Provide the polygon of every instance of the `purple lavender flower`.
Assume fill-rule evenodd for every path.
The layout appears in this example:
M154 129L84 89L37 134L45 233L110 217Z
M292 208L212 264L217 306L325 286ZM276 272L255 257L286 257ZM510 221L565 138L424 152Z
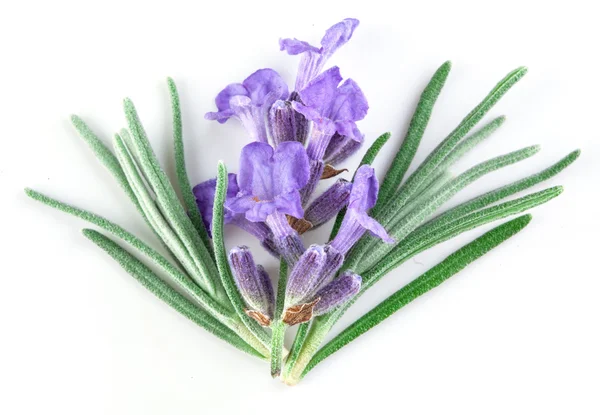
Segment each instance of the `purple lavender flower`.
M284 316L283 320L288 326L308 321L314 316L320 315L328 312L352 298L359 291L361 283L361 277L350 272L345 273L338 279L333 279L343 262L343 255L332 247L312 245L300 258L290 274L286 291Z
M238 182L240 191L235 198L226 201L226 207L236 214L242 214L251 222L265 222L273 234L273 239L278 251L290 265L294 264L305 249L297 232L290 226L286 215L301 219L304 213L302 206L299 190L306 185L309 175L309 161L303 146L297 142L283 142L274 150L270 145L263 143L251 143L243 148L240 161L240 171L238 175Z
M356 19L348 18L334 25L326 31L325 35L322 39L320 48L311 45L307 42L294 39L280 39L280 49L285 50L288 54L293 55L302 54L296 81L296 91L300 91L313 79L321 72L325 63L333 54L338 49L350 40L355 29L360 22Z
M260 69L252 74L241 83L230 84L218 94L215 101L219 112L210 112L206 114L205 118L223 123L233 116L240 119L253 141L267 142L267 135L264 121L267 113L272 104L279 99L286 99L289 94L287 86L278 73L271 69Z
M309 157L315 160L321 160L325 154L334 132L359 142L363 141L363 136L356 126L356 122L364 118L368 110L368 103L364 95L358 86L352 79L348 79L341 84L342 78L338 67L332 67L310 82L303 90L299 91L299 95L302 102L293 103L294 108L308 119L314 122L309 144L307 150Z
M316 296L319 300L313 309L313 315L316 316L322 315L331 311L335 308L341 306L355 296L360 291L362 280L360 276L350 271L346 271L338 278L333 281L318 292L317 292Z
M323 247L316 245L311 245L302 255L290 273L287 284L286 293L286 301L287 305L295 305L306 301L308 296L312 293L318 281L327 257Z
M313 229L325 223L334 217L348 202L352 186L352 184L346 180L340 178L338 181L312 202L306 210L304 218L311 223Z
M331 139L324 155L324 162L333 166L339 165L359 150L364 140L364 136L361 134L359 140L347 136L343 136L336 132Z
M298 100L298 93L292 93L290 100L286 101L279 100L274 103L269 111L268 120L268 129L275 148L282 142L291 141L297 141L304 145L309 133L310 123L304 116L292 108L292 102Z
M273 288L269 277L265 270L260 266L255 265L254 259L248 247L244 246L240 246L232 249L229 255L229 259L235 282L240 293L248 306L246 313L264 326L269 326L273 317L274 305L275 301Z
M260 241L262 246L270 253L275 256L279 256L277 249L273 241L273 236L269 228L266 224L258 222L251 222L246 219L244 215L237 214L226 208L224 210L224 223L235 225L254 236ZM210 179L197 185L192 189L195 196L197 205L204 224L210 236L212 232L212 221L214 200L216 188L216 179ZM226 200L234 199L239 191L239 187L237 183L237 176L231 172L228 176L228 187L226 196Z
M265 222L267 217L277 211L298 218L302 218L304 213L300 200L299 190L308 182L309 162L303 146L297 142L283 142L274 150L270 145L263 143L252 143L245 146L242 150L238 178L239 192L235 198L226 201L226 207L235 213L243 213L248 220L255 222Z
M390 237L384 228L374 219L368 216L367 211L374 206L377 199L378 189L378 182L373 168L367 165L363 165L357 170L349 200L346 214L339 230L336 236L330 243L331 246L341 252L345 255L350 249L363 235L368 230L372 234L388 243L393 243L394 239Z

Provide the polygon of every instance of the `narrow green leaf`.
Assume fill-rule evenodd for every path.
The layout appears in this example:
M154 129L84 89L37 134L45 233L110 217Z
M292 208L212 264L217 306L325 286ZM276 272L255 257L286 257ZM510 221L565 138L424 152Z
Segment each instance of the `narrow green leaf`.
M25 189L26 194L33 199L38 201L48 206L72 215L96 225L118 237L145 255L166 272L186 293L206 309L210 310L224 319L228 319L232 317L232 310L229 310L214 300L209 296L189 277L156 251L138 238L118 225L100 216L85 210L66 204L35 191L31 189Z
M269 336L259 324L245 313L245 304L236 286L228 261L228 257L224 242L223 227L224 205L228 183L227 171L223 162L219 162L218 167L217 179L213 211L212 231L216 262L222 284L228 297L240 319L254 335L260 343L261 347L256 350L270 358L270 340Z
M415 193L450 153L462 139L485 115L511 87L523 77L527 72L526 68L522 67L511 72L501 81L494 88L483 101L468 114L454 131L452 131L448 137L442 141L400 188L385 204L376 205L371 213L376 219L380 219L380 212L384 216L391 210L396 211L407 203ZM394 206L390 208L388 204L393 204Z
M281 259L277 291L274 319L271 325L272 332L271 341L271 374L274 378L279 376L281 371L283 356L284 339L287 326L282 320L285 306L285 296L287 284L288 270L287 264L285 260Z
M320 349L311 360L303 373L306 374L322 361L402 308L420 296L426 293L463 269L468 265L525 228L531 220L531 215L524 215L493 229L455 252L440 263L389 297L356 321Z
M371 165L380 151L391 136L391 135L388 131L377 138L367 151L360 162L359 167L363 165ZM332 240L336 235L340 227L346 212L346 208L343 208L337 215L330 235L329 240ZM356 174L356 170L354 174Z
M451 181L441 190L430 198L426 203L408 213L399 207L397 212L388 211L388 216L381 220L392 237L396 239L397 243L403 240L406 236L420 225L440 207L461 190L483 176L506 166L516 163L534 155L539 151L539 146L532 146L501 156L497 157L474 166ZM352 251L351 257L347 261L347 268L355 270L359 274L368 269L393 249L394 245L389 245L375 239L367 237L362 239ZM394 201L388 205L393 208Z
M149 184L156 195L158 205L171 226L178 236L202 275L203 280L212 294L218 297L222 296L217 275L217 269L212 258L191 221L180 202L168 178L160 166L148 140L133 103L128 99L124 99L124 106L125 113L132 136L132 140L122 131L123 138L131 144L131 150L140 168Z
M518 214L547 202L561 194L563 188L559 186L538 192L501 204L477 211L450 222L441 227L430 227L414 232L391 251L380 261L363 275L363 284L361 293L378 281L381 277L400 265L408 259L421 252L462 233L491 222L505 218L514 214Z
M163 281L141 262L107 237L91 229L83 229L84 235L116 260L123 268L146 288L174 309L198 325L237 348L256 357L265 358L261 354L245 342L234 332L221 323L207 312L198 307L184 297Z
M567 155L556 163L537 173L486 193L475 198L469 200L443 213L427 222L423 227L428 227L432 226L434 221L437 225L434 226L442 226L447 223L455 220L470 213L499 201L505 198L532 187L555 176L576 160L580 154L580 150L576 150Z
M167 78L171 101L173 121L174 151L175 156L176 172L178 183L184 202L187 211L191 221L211 256L215 257L212 248L212 244L199 211L197 207L187 173L185 161L182 127L182 120L179 95L175 83L172 78Z
M445 83L451 69L451 62L447 61L437 70L424 90L417 105L416 109L411 120L407 133L390 167L386 173L379 193L378 204L382 205L386 204L399 187L416 153L432 113L434 106Z
M120 136L116 134L114 140L114 147L119 161L134 193L151 226L197 284L204 288L210 288L211 286L202 273L199 266L179 236L171 227L156 204L153 198L146 187L145 183L138 171L136 164Z
M439 165L421 187L429 185L434 178L447 171L457 162L476 146L489 137L505 122L506 117L502 116L495 119L461 141Z
M71 120L72 124L80 136L88 145L92 150L96 156L101 162L111 173L142 215L144 215L135 196L116 157L110 150L96 135L78 115L72 115Z

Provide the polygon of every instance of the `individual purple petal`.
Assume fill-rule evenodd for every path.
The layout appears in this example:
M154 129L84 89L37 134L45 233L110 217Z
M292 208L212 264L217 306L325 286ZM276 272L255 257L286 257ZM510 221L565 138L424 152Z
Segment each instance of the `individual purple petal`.
M288 88L286 84L277 72L272 69L267 68L258 70L245 79L242 84L251 100L254 106L262 106L266 101L269 94L274 94L275 99L272 101L279 99L285 99L289 96Z
M296 190L278 195L275 199L275 206L277 211L286 214L295 218L300 219L304 216L304 211L302 207L302 203L300 193Z
M352 187L351 183L344 179L340 179L311 203L305 212L304 218L312 224L312 229L318 227L333 218L343 207L347 205Z
M359 20L351 18L347 18L329 28L325 34L321 41L322 48L325 55L330 56L338 49L350 40L354 31L359 24Z
M273 182L275 194L281 194L300 189L308 182L309 176L309 161L304 147L299 142L286 142L280 144L277 148L274 155L273 172Z
M320 299L313 309L313 315L317 316L325 314L349 301L352 298L360 291L362 280L360 276L349 271L343 273L340 277L334 280L318 292L315 297Z
M354 178L352 191L349 202L349 208L359 212L365 212L373 207L376 204L379 187L378 181L373 168L367 165L362 165L357 171Z
M210 232L212 225L212 220L214 200L216 188L216 179L211 179L200 183L193 188L195 199L206 229ZM237 183L237 178L235 174L229 172L228 177L228 185L226 199L231 199L235 197L239 190ZM225 208L224 215L224 219L225 223L229 223L233 220L234 213Z
M359 22L355 19L345 19L328 29L321 41L321 48L317 48L306 42L295 39L286 39L280 40L280 49L286 51L292 55L303 54L300 61L296 81L296 91L300 91L321 72L325 64L332 54L350 39Z
M317 284L327 256L322 246L315 245L311 245L302 255L292 269L288 278L285 301L286 308L295 305L306 302L308 296Z
M360 226L371 233L372 235L377 237L381 239L385 242L389 244L396 242L387 232L379 222L365 214L362 215L356 215L356 219Z
M259 312L270 320L273 318L273 311L274 301L273 290L270 279L261 272L259 270L255 264L253 257L248 247L244 246L232 248L229 255L229 259L235 282L240 293L251 310Z
M238 175L238 184L241 191L260 200L268 200L274 198L273 191L273 160L274 149L266 143L255 142L247 145L242 149L240 159L240 169Z
M378 183L373 168L367 165L363 165L357 171L354 180L345 217L336 236L330 243L332 247L345 254L361 238L367 229L374 235L382 239L388 243L393 243L394 239L390 237L382 226L376 221L368 216L367 211L375 205L377 199L378 187Z
M334 66L321 74L310 82L307 86L298 92L303 104L308 107L314 108L324 116L328 118L330 105L335 99L338 87L338 86L343 79L337 66Z
M294 38L295 39L280 39L279 44L280 42L280 50L283 51L285 50L288 54L292 55L296 55L301 53L308 52L320 53L320 48L315 47L311 45L307 42L299 40Z
M246 219L252 222L264 222L268 216L276 211L277 207L274 200L263 201L259 200L256 196L244 195L240 192L236 198L226 201L225 207L236 214L243 214Z
M206 114L205 118L212 120L216 120L222 123L226 122L235 113L231 110L230 103L231 98L241 95L242 96L248 96L248 93L245 87L239 83L233 83L224 88L216 97L215 102L217 106L218 112L210 112Z
M361 120L366 116L369 107L366 98L361 90L354 80L348 78L336 91L335 99L331 104L331 118L335 120L346 120L357 121ZM344 135L351 135L344 132L339 132Z

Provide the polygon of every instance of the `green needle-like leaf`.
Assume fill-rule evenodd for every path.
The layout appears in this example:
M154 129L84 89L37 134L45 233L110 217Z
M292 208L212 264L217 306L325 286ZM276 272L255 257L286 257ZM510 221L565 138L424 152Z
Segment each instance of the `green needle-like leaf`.
M379 220L381 214L383 217L391 211L396 211L407 203L414 194L431 175L462 139L485 115L511 87L523 77L527 72L526 68L522 67L511 72L501 81L496 86L480 104L471 111L455 130L451 132L449 136L440 143L436 148L407 180L393 196L389 198L389 203L377 205L372 211L372 215ZM388 206L393 203L393 208Z
M212 231L216 262L222 284L228 297L240 319L259 341L260 347L256 349L266 356L270 358L270 338L263 328L253 319L246 314L245 310L246 306L237 288L228 262L228 258L224 242L223 228L224 206L228 182L227 170L223 162L219 162L218 167L217 179L213 211ZM256 347L254 343L252 346Z
M532 187L555 176L576 160L580 154L580 149L572 152L554 164L540 172L532 175L469 200L443 213L426 223L421 227L432 227L434 222L439 226L443 225L484 207L488 206L505 198Z
M363 165L371 165L380 151L392 135L388 132L378 137L366 152L361 161L358 167L360 167ZM337 215L330 235L329 240L332 240L338 232L346 212L346 208L343 208Z
M182 127L182 120L179 95L175 84L172 78L168 78L167 81L169 89L171 101L173 120L174 152L175 156L176 172L178 182L185 206L191 221L207 249L210 254L214 257L212 248L212 244L199 211L197 207L187 173L185 161Z
M180 203L174 190L166 175L160 166L147 138L146 134L131 100L127 99L123 102L125 113L132 136L132 140L124 131L123 138L128 144L137 164L156 196L156 201L165 218L176 233L192 259L200 271L203 279L211 294L220 297L222 292L220 289L218 275L215 264L200 236Z
M118 237L142 253L163 269L187 294L205 308L218 315L223 319L231 319L233 310L229 310L214 300L209 296L189 277L156 251L138 238L118 225L100 216L90 212L61 202L30 189L24 190L28 196L46 205L77 217L96 225Z
M205 311L195 305L184 297L163 281L141 262L107 237L91 229L84 229L83 233L89 239L105 251L112 257L131 275L135 278L146 288L177 311L203 328L237 348L245 352L261 358L265 357L245 342L234 332Z
M451 70L451 62L447 61L437 70L423 92L418 103L412 118L405 138L390 167L386 173L380 189L378 200L378 205L385 205L399 187L416 153L432 113L433 108Z
M440 263L389 297L377 306L360 318L320 349L311 360L303 373L306 374L322 361L358 337L377 325L400 309L437 286L466 267L470 263L479 258L526 227L531 219L531 215L525 215L495 228L455 252Z
M111 151L96 135L87 125L83 120L76 115L72 115L71 120L72 124L80 135L89 146L100 161L111 173L142 215L143 213L135 196L116 157Z
M138 171L136 164L120 136L115 134L114 145L117 156L135 195L150 224L160 238L179 261L196 283L205 288L210 288L211 286L204 277L201 271L198 263L178 235L171 227L156 204L152 196L147 189L144 181Z
M463 173L451 181L441 190L430 198L427 202L407 213L403 209L397 212L389 211L389 216L382 220L382 224L388 228L391 236L395 238L397 242L401 241L428 218L440 207L457 193L476 180L489 173L532 156L539 151L539 146L531 146L481 163ZM393 245L385 244L373 238L366 238L362 239L353 250L351 257L347 262L347 268L352 269L360 274L371 266L393 249ZM393 200L388 206L393 207L395 202Z

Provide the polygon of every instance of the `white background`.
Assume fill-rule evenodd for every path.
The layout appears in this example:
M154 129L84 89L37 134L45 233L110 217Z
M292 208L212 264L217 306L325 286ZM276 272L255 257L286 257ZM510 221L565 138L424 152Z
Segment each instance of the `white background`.
M598 127L598 15L591 1L480 1L352 2L300 1L154 2L112 1L53 1L3 2L0 10L2 146L0 152L2 286L0 290L0 414L298 414L302 413L507 414L600 414L600 371L598 239L599 140ZM537 171L578 147L583 151L580 161L545 185L565 185L565 194L534 211L534 219L526 230L321 364L298 387L290 388L270 378L267 366L214 338L158 301L79 233L87 224L28 200L21 190L27 186L106 216L149 241L153 237L129 202L70 126L67 116L77 112L106 140L124 124L120 100L127 95L136 103L156 151L170 175L173 171L168 95L163 78L174 76L181 92L188 171L194 184L213 175L219 158L235 171L239 150L246 142L241 126L234 121L223 125L204 120L203 113L214 110L213 97L226 84L239 81L259 67L272 67L292 84L298 59L278 51L278 37L295 37L317 44L326 28L347 16L362 20L351 41L329 61L359 83L370 101L370 113L360 125L368 144L382 132L391 131L395 140L375 166L384 169L403 134L420 92L439 64L450 58L454 65L417 157L419 162L508 71L525 64L531 72L493 109L487 119L506 113L508 122L464 161L457 171L490 157L539 142L544 150L533 158L484 178L453 200L451 204ZM348 312L336 332L460 246L484 232L486 226L423 253L386 277ZM228 244L243 241L242 235L230 230ZM347 163L353 169L359 161L358 155Z

